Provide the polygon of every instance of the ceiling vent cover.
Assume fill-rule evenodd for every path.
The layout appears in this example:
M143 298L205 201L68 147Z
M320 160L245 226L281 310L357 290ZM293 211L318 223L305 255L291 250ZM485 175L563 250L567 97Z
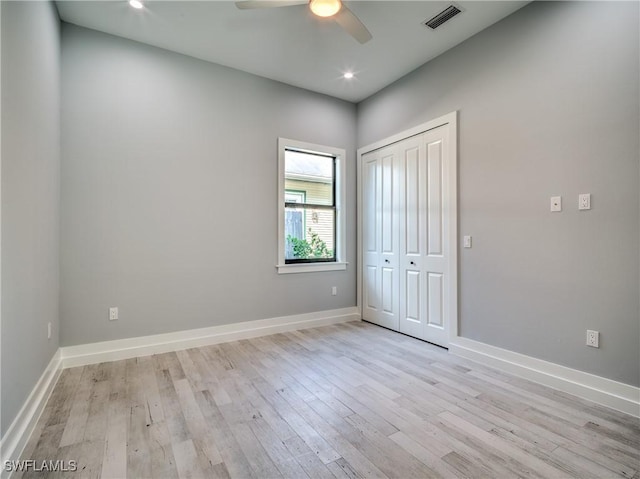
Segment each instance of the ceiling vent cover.
M444 10L429 20L423 23L428 27L434 30L458 14L462 12L460 8L452 4Z

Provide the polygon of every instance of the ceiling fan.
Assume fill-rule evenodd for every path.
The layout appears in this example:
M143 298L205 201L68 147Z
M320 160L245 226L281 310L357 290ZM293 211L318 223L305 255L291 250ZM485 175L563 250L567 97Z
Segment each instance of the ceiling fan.
M341 0L246 0L242 1L236 1L235 4L238 9L252 9L281 7L308 4L312 13L320 17L331 18L337 22L343 29L359 42L363 44L371 40L372 36L365 26L352 11L345 6Z

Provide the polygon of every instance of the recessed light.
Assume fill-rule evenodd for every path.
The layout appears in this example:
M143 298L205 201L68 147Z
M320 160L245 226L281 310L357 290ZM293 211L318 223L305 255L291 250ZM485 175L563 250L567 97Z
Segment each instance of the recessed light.
M137 9L141 9L144 7L143 3L139 0L129 0L129 5L134 8Z
M343 76L346 79L352 79L354 76L355 75L351 72L345 72Z

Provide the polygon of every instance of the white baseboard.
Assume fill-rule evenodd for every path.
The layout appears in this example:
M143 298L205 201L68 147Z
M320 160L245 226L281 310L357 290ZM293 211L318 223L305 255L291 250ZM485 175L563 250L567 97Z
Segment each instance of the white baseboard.
M100 342L60 348L63 368L73 367L163 353L231 341L256 337L288 331L311 328L352 321L360 320L360 315L356 307L324 311L231 324L155 335Z
M636 417L640 417L640 388L611 380L598 376L493 346L466 338L458 337L449 344L449 351L454 354L507 372L561 391L566 392Z
M53 390L60 376L62 368L62 363L60 355L60 349L58 349L33 389L11 425L0 441L1 460L0 465L0 477L4 479L9 477L11 473L4 468L5 461L17 461L22 453Z

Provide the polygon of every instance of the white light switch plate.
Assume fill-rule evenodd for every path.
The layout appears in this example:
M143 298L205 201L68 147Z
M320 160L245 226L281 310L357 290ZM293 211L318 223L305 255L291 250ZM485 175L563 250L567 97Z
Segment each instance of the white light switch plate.
M553 212L561 212L562 210L562 197L560 196L552 196L550 200L550 211Z
M471 248L472 246L472 237L470 236L464 236L464 248Z

